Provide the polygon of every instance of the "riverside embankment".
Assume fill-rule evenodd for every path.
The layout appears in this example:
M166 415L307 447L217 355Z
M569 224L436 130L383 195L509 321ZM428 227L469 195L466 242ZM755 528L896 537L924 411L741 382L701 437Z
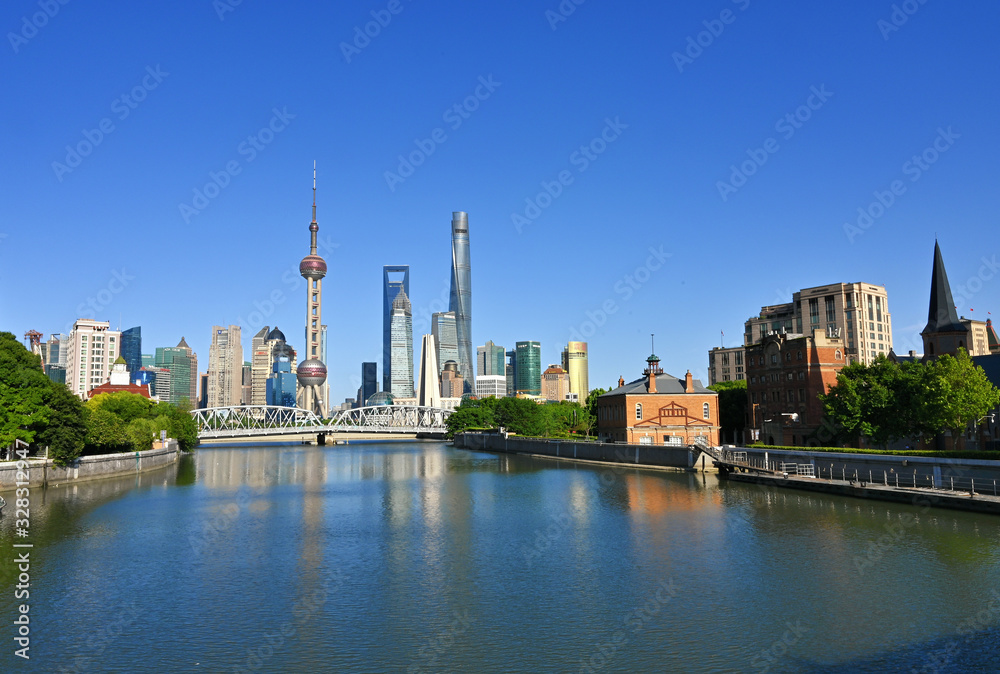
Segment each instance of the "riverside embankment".
M467 433L456 434L454 443L455 448L541 456L567 460L636 465L654 468L669 468L688 471L696 469L696 463L701 452L686 446L642 445L590 442L576 442L568 440L549 440L534 438L511 437L494 433ZM709 461L705 466L712 467Z
M81 457L66 467L57 466L52 459L27 459L27 470L22 466L20 470L22 479L18 479L18 461L0 463L0 492L14 490L17 482L27 482L27 486L33 487L51 484L60 484L122 475L155 469L175 462L180 454L179 446L176 440L168 439L164 447L151 449L143 452L108 454ZM27 480L23 479L23 473L27 473Z

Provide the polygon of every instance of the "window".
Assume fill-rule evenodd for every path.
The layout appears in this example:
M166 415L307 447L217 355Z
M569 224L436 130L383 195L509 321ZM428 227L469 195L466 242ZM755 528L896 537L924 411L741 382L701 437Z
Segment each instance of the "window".
M643 416L642 409L642 404L638 402L635 406L635 410L636 420L642 420Z
M803 358L803 354L801 350L800 349L797 353L797 360L801 361Z
M835 297L831 296L825 297L826 319L828 322L832 322L836 321Z
M791 360L791 352L786 352L786 359L785 357L786 362L790 362Z
M757 379L756 376L752 376L751 378L751 382L752 384L756 384L757 383Z
M735 357L735 364L739 366L743 366L743 353L741 352L736 352Z
M818 298L809 298L809 305L810 323L815 324L819 324L819 311Z
M804 389L800 388L799 390L798 388L799 394L799 401L804 403L805 399L805 393Z
M788 372L787 374L787 378L788 380L792 380L793 378L793 374L792 372Z
M777 354L772 354L771 357L771 364L777 364L778 360L778 358Z
M710 418L710 409L709 402L708 404L707 402L703 404L703 418L707 420L708 419Z
M722 353L722 364L728 366L729 364L729 355L728 353L724 353L723 355Z
M838 360L842 360L842 353L840 349L835 350L835 359Z
M759 357L759 365L762 366L764 365L764 357L763 355Z
M805 373L804 371L800 371L798 374L798 379L800 380L804 380L805 378Z
M758 403L757 402L757 393L755 392L754 391L751 395L751 402L754 404Z

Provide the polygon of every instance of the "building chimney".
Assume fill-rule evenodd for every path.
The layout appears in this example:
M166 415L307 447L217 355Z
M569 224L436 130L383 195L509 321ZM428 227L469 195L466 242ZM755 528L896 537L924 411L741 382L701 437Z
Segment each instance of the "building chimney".
M685 378L685 393L694 393L693 378L690 370L687 370Z
M618 383L618 387L620 388L624 386L625 381L624 381L623 377L620 376Z

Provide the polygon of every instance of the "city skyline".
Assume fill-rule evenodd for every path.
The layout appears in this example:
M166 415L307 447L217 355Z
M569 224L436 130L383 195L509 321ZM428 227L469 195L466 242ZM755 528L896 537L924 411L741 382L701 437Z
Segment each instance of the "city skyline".
M711 346L740 344L743 321L763 306L788 302L794 290L838 281L883 285L892 298L892 342L898 353L920 348L924 314L922 261L936 233L947 261L960 314L978 319L997 301L997 257L990 242L998 196L989 188L1000 132L994 124L992 32L1000 7L924 4L900 26L891 22L892 3L780 8L744 1L663 6L636 3L634 11L588 3L553 25L547 1L514 6L406 9L349 62L341 48L372 16L364 4L318 8L307 26L285 9L243 4L219 17L210 5L161 8L65 7L32 37L5 52L10 87L39 92L0 112L12 133L4 139L3 179L10 189L0 233L4 282L19 289L0 300L2 323L14 332L66 333L79 317L108 321L115 330L141 325L147 352L184 336L206 364L211 325L240 325L247 341L265 325L284 325L299 352L302 279L298 276L308 164L317 158L324 187L324 229L318 245L338 301L328 303L331 404L357 394L361 361L379 361L379 266L402 261L411 264L414 334L427 334L432 313L449 309L447 212L465 211L476 226L474 345L539 340L544 363L556 363L567 341L588 341L591 387L639 375L625 354L643 352L647 333L656 332L664 368L708 379L704 354ZM12 6L7 28L15 34L38 5ZM54 272L35 278L39 231ZM464 55L458 60L427 46L445 39ZM271 35L276 48L266 54L254 47L256 35ZM359 91L358 105L337 105L342 91ZM113 55L91 47L124 36ZM189 34L192 46L182 49L172 36ZM238 260L238 274L220 260L223 254Z

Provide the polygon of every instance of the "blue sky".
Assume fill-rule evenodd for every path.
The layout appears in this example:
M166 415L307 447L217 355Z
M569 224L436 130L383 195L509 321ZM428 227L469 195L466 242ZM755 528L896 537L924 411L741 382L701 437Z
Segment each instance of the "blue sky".
M469 212L473 274L473 343L539 340L544 362L558 362L561 346L576 335L589 341L592 388L639 376L652 332L666 371L706 378L707 349L740 341L744 319L802 287L861 280L887 286L897 351L912 347L926 315L934 237L939 238L962 314L981 317L998 308L998 64L995 51L1000 9L995 3L893 2L783 3L720 0L682 3L531 0L515 3L426 3L415 0L325 3L204 0L157 4L6 2L3 13L1 137L0 330L59 332L84 315L143 329L145 353L187 339L206 368L212 325L243 322L245 348L262 323L279 326L299 349L306 306L296 264L308 251L312 161L319 165L318 221L330 271L325 281L324 320L330 327L330 379L333 402L355 394L362 360L381 360L381 266L410 264L416 346L431 314L448 304L451 211ZM401 155L421 163L410 172L399 164ZM874 217L858 228L859 207Z

